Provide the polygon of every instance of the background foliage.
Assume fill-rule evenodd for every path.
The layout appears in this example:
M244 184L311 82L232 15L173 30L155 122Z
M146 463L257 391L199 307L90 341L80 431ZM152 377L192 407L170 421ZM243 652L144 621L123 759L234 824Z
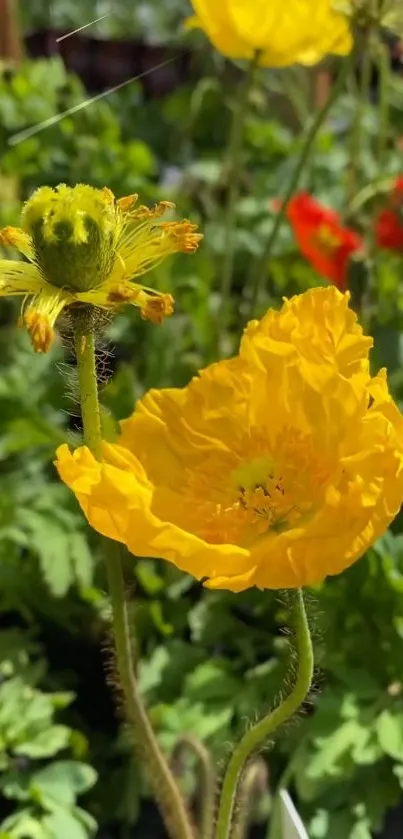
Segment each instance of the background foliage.
M87 839L100 826L102 836L120 837L158 835L159 827L147 806L147 787L121 730L112 690L105 682L108 611L95 539L86 529L73 499L57 479L51 462L56 445L79 434L70 348L58 345L47 357L33 356L25 335L16 328L17 307L2 301L0 315L0 772L1 839ZM119 195L139 191L143 200L176 199L179 214L200 222L206 237L199 254L166 262L155 274L153 282L176 297L176 315L159 328L140 321L136 312L127 310L109 327L107 350L100 357L106 432L112 418L121 419L131 411L136 397L150 386L181 385L215 355L224 241L224 204L230 174L223 151L241 74L215 56L201 39L194 52L191 73L165 98L148 99L139 81L17 145L8 145L12 135L78 104L87 96L79 79L68 73L59 57L25 62L17 72L0 76L1 222L9 224L18 220L19 204L37 185L82 181L109 186ZM256 817L265 836L267 814L271 814L268 839L278 839L276 808L271 795L279 784L292 787L312 839L367 839L385 829L388 815L403 799L403 535L400 519L357 566L313 592L310 604L320 670L312 706L299 725L282 732L268 755L269 789L256 795ZM183 732L193 732L209 746L218 762L225 758L227 743L264 709L278 690L288 661L288 645L281 631L283 604L275 594L210 592L162 562L127 559L127 580L133 588L133 614L139 639L141 686L163 745L170 752ZM246 129L241 199L237 207L236 264L225 350L234 349L249 309L252 261L261 256L273 218L272 199L281 194L301 145L301 130L312 108L313 74L292 70L279 73L261 72L253 92ZM374 370L386 363L397 400L403 400L401 258L375 255L372 298L365 318L377 341L373 357ZM303 184L329 205L351 215L348 193L351 173L350 127L356 109L353 95L345 95L321 134ZM364 108L360 155L355 174L358 189L400 173L403 80L396 77L390 92L391 121L387 162L380 172L376 153L378 129L376 98ZM96 26L105 36L142 35L162 43L178 40L178 25L188 7L180 0L163 6L156 0L136 5L114 0L111 16ZM300 256L285 224L263 290L261 309L280 303L281 297L321 282ZM25 28L76 26L110 10L108 2L54 3L47 12L41 0L22 9ZM358 227L366 230L372 205L364 205L353 218ZM183 781L189 796L195 795L195 773L187 765Z

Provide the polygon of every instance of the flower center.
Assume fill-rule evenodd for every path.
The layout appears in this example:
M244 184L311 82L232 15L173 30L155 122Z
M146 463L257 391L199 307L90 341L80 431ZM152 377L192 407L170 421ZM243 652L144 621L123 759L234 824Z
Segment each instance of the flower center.
M310 441L305 440L298 431L285 428L279 442L273 446L273 454L267 450L267 442L256 439L245 442L243 455L214 455L205 462L202 470L198 470L189 475L183 515L193 530L202 538L211 543L229 543L251 548L254 542L271 533L276 533L297 526L300 521L313 513L322 498L330 474L330 465L319 462ZM252 451L248 452L248 442Z
M328 225L322 225L315 232L314 236L315 244L324 256L333 256L340 246L341 243L340 238Z

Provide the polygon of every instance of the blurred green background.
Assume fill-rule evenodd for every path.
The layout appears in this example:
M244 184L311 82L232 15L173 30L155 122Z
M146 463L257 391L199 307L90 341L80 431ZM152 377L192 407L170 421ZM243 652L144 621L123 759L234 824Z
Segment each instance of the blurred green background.
M141 321L136 310L127 309L111 324L99 359L105 424L130 414L136 398L151 386L184 385L197 370L215 357L224 241L225 202L230 176L225 153L232 114L243 72L213 52L201 33L183 34L182 22L191 9L185 0L133 2L102 0L33 0L20 6L20 24L28 46L23 62L4 60L0 74L0 223L18 223L20 204L37 185L84 181L99 187L107 185L119 196L139 191L143 204L162 199L175 200L179 214L199 223L206 237L197 255L172 258L155 271L151 283L175 296L176 314L160 327ZM58 482L52 462L57 444L79 436L79 411L74 397L72 357L59 341L47 356L34 356L26 335L17 328L18 304L2 299L0 319L0 838L5 839L155 839L165 836L138 762L134 759L105 673L112 668L108 637L108 608L96 538L87 530L72 495ZM400 520L357 565L312 593L309 606L314 627L318 672L312 703L298 724L283 730L264 757L269 771L252 796L251 837L278 839L274 800L276 788L287 785L295 797L311 839L396 839L403 837L403 597L403 533ZM128 558L126 571L140 653L139 674L141 687L163 747L170 753L183 732L200 737L221 766L230 742L273 701L288 665L288 644L281 628L285 608L277 593L252 591L241 594L210 592L163 562ZM260 71L251 94L237 212L236 257L227 330L222 337L225 353L234 350L250 310L252 263L261 256L273 221L273 199L282 194L301 146L301 132L314 107L318 72L293 68L286 71ZM375 335L374 370L387 364L390 384L398 401L403 400L403 257L373 253L368 328ZM356 105L353 93L345 93L320 135L302 185L330 206L348 214L349 132ZM387 165L380 172L375 148L379 128L374 74L373 101L364 107L357 187L402 172L403 78L396 72L389 90L391 119ZM286 223L266 275L260 310L321 281L298 253ZM99 100L19 143L8 142L16 134L54 116L172 56L170 65ZM197 769L190 760L179 767L185 792L197 807ZM85 32L57 44L56 36L102 15L109 15ZM371 208L367 206L353 219L360 230L367 230Z

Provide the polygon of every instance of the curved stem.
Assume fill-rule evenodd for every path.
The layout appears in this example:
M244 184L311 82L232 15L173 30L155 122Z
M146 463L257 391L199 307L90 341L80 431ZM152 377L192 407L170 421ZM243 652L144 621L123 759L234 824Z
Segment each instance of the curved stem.
M123 693L127 715L135 743L148 771L150 783L159 806L167 828L172 839L193 839L193 830L175 779L157 742L139 693L133 663L133 652L122 568L121 547L118 543L105 539L105 557L108 586L112 609L113 632L116 651L118 675ZM95 337L90 315L84 310L76 312L74 330L74 334L80 390L80 398L85 442L99 460L101 457L102 438L95 358Z
M231 839L247 839L248 832L253 812L254 802L258 797L262 797L264 792L268 790L267 777L268 774L266 765L262 757L254 762L247 768L240 784L241 788L240 795L236 804L236 811L231 832Z
M249 95L258 63L259 54L257 50L249 64L248 70L245 76L238 102L233 115L228 151L227 163L228 167L229 188L225 224L224 259L222 268L221 291L221 309L224 310L227 305L230 292L234 261L236 222L236 208L240 192L241 171L242 169L241 162L243 142L243 134L245 119L247 112Z
M280 726L291 718L304 701L309 691L312 681L314 664L312 642L304 604L303 593L301 589L290 592L291 608L291 619L295 633L298 664L297 678L291 693L270 713L245 733L241 740L235 747L227 768L221 793L215 839L228 839L231 829L237 792L240 779L245 766L248 760L255 751L264 744L267 740Z
M181 736L176 745L175 752L180 752L184 747L193 752L197 759L199 766L199 799L200 803L199 808L199 833L200 839L212 839L214 830L215 805L216 791L216 776L215 769L211 754L205 745L194 735L189 733Z
M263 252L254 269L252 279L252 290L248 317L253 316L255 308L259 301L261 287L267 275L267 267L272 251L285 218L288 205L298 185L303 171L311 153L319 131L333 106L343 89L351 66L351 59L345 59L342 63L340 72L329 97L322 109L318 112L310 128L306 134L298 161L292 174L271 232Z

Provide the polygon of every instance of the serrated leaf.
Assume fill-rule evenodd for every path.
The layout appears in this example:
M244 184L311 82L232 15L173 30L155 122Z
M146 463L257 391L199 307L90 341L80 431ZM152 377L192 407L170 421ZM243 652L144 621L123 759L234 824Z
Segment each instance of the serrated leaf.
M76 580L81 587L86 588L91 586L93 578L94 561L84 534L76 532L70 534L68 538L68 551L72 569Z

